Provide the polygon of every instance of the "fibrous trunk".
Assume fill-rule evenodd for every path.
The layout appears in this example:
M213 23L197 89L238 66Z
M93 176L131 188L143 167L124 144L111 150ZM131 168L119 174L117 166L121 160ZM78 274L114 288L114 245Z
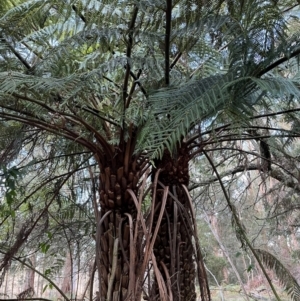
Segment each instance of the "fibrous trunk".
M97 262L99 281L99 295L101 301L118 300L134 300L135 297L134 286L135 267L139 261L140 251L133 248L133 229L137 211L133 200L128 191L130 190L136 193L139 176L139 170L134 159L125 162L121 155L101 163L100 178L100 205L101 209L98 215L97 222L96 240ZM140 245L142 243L137 241Z
M200 249L196 250L193 240L195 232L192 215L192 205L189 199L186 188L189 182L189 167L188 169L189 155L184 144L177 149L177 154L173 156L166 150L163 155L162 159L155 162L157 172L159 172L157 187L169 186L169 193L162 221L154 247L154 254L161 274L168 288L169 295L173 300L190 301L196 300L195 284L196 272L196 266L198 269L198 276L200 284L201 296L201 300L210 300L206 274L201 256ZM150 299L153 300L159 300L159 287L157 279L154 279ZM160 211L161 190L157 189L155 221Z

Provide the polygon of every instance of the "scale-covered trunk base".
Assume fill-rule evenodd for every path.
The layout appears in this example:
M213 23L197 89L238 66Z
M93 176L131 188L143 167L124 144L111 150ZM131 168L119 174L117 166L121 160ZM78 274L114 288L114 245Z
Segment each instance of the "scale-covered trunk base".
M156 168L159 173L157 187L162 187L169 186L169 193L160 227L156 241L154 245L154 252L159 270L168 289L168 293L174 301L196 300L195 280L196 276L196 267L200 268L198 275L200 282L204 287L201 293L201 300L210 300L206 274L204 268L203 262L196 264L199 259L200 250L196 250L196 246L193 244L195 231L192 215L192 207L186 188L189 182L189 171L188 166L189 156L187 151L184 146L178 148L177 156L172 157L166 150L162 159L156 162ZM159 293L159 283L155 277L151 290L150 300L161 300ZM156 198L156 211L154 220L156 221L160 212L162 196L162 190L158 188ZM154 222L153 228L156 227Z
M133 276L140 259L141 251L133 248L133 231L137 213L137 210L129 191L131 191L136 194L139 172L132 163L129 168L125 166L118 167L115 163L101 169L100 180L101 185L100 190L100 204L101 210L98 218L97 231L97 259L98 275L100 280L99 291L100 301L135 300L134 285L135 280ZM140 237L136 237L136 243L141 244Z
M99 301L140 301L142 297L151 300L167 301L171 300L190 301L196 300L195 283L196 265L200 282L201 300L205 301L210 300L206 274L201 257L200 248L194 244L196 235L195 224L192 212L192 204L189 198L187 187L189 179L188 166L188 155L182 147L176 158L171 157L167 151L161 160L156 163L157 171L153 179L150 212L144 217L143 202L148 199L147 192L147 175L141 183L141 170L134 160L124 165L122 160L110 162L101 166L99 198L100 212L96 209L97 214L96 247L97 263L99 282Z
M156 241L154 245L154 253L160 271L170 291L172 292L173 300L196 300L195 283L195 266L194 247L192 241L193 237L189 229L188 223L189 209L187 205L186 197L181 189L174 186L170 192L180 200L180 204L177 204L172 197L168 197L164 215L162 219L161 224ZM154 282L151 300L160 300L159 295L159 290L157 281ZM154 228L156 225L154 222Z

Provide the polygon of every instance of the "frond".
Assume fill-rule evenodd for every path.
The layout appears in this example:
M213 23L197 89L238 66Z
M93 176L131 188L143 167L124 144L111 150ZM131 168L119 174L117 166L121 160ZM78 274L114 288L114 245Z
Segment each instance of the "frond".
M284 286L287 293L291 296L292 300L296 301L300 299L300 287L296 280L295 279L288 270L275 256L268 252L264 250L260 249L255 249L255 250L262 261L268 268L273 270L280 281Z
M165 89L159 91L149 96L149 102L152 107L154 117L157 121L151 132L152 138L155 142L148 145L150 154L151 152L153 157L161 155L165 146L171 151L176 143L186 136L191 127L200 122L208 122L213 116L217 116L218 112L224 111L234 113L233 118L243 120L252 115L254 106L261 105L265 106L265 101L268 96L274 107L276 102L289 97L300 98L300 92L297 79L296 80L279 77L271 77L257 78L249 76L244 76L234 79L243 73L238 70L237 72L208 77L201 80L194 80L186 83L179 88ZM286 105L283 101L283 106Z
M23 132L22 125L15 122L3 122L1 123L0 124L0 151L1 157L0 162L0 166L5 166L10 162L16 158L20 151L22 147L23 136Z
M87 0L69 1L47 0L30 0L3 10L0 17L4 39L0 48L0 86L3 100L2 105L5 110L13 110L16 103L20 105L22 113L34 116L35 120L49 121L46 116L53 111L65 114L73 121L67 125L73 127L78 115L102 135L107 121L112 135L104 134L106 140L115 141L121 128L132 121L136 125L141 136L138 147L146 146L146 151L154 157L162 153L164 147L172 149L177 142L182 140L197 122L209 122L225 112L235 116L240 115L244 118L253 113L253 106L263 103L267 99L289 94L298 98L297 79L283 81L267 77L256 79L257 75L283 55L295 50L294 44L300 36L296 30L291 37L287 33L287 19L277 4L260 0L223 2L215 0L208 5L198 0L181 1L173 7L170 42L170 87L165 87L165 1L105 1ZM132 100L129 108L124 109L124 92L129 93L131 85L134 90L130 96ZM132 12L136 6L138 10L134 28L127 31ZM131 71L126 89L124 87L125 66L129 66ZM29 97L41 102L22 101L12 94ZM6 105L5 96L15 101L14 105ZM84 127L84 133L77 131L83 137L88 138L90 133ZM131 35L131 56L126 57ZM13 29L7 24L16 24Z
M153 117L157 121L153 128L154 120L151 120L152 128L152 137L146 141L139 140L142 146L148 141L152 144L147 145L149 152L151 152L153 157L161 156L165 147L171 151L176 142L186 135L191 125L197 121L203 120L214 115L228 103L229 96L229 92L226 86L230 79L230 75L225 75L213 76L198 80L192 80L177 88L176 87L163 89L149 96L149 102L152 108Z

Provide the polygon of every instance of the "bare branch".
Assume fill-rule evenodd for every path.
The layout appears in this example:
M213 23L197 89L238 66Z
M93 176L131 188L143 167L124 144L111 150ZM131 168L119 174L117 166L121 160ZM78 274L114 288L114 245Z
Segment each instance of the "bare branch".
M169 74L170 72L170 43L171 29L172 9L172 0L167 0L166 7L166 21L165 40L165 84L168 86L170 82Z

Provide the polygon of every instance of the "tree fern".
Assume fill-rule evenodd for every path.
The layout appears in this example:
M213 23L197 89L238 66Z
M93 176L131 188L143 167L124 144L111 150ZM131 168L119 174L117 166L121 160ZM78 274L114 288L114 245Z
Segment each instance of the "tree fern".
M142 243L147 239L134 230L141 214L127 192L132 188L138 194L138 184L148 166L148 162L162 156L167 148L170 153L181 143L187 143L186 153L198 154L203 146L200 142L203 137L207 144L245 137L258 140L264 126L253 127L255 113L271 108L272 101L276 110L289 106L295 108L298 104L297 50L298 33L290 34L284 10L288 8L285 4L259 0L243 1L213 1L185 0L172 3L164 1L104 1L88 0L66 1L51 0L41 1L17 1L1 7L0 18L1 32L0 63L0 121L26 125L19 141L19 135L12 135L27 151L24 161L18 161L18 168L28 170L28 178L23 180L22 188L27 194L14 203L13 209L16 213L23 204L39 201L40 206L49 206L45 213L48 217L59 207L62 218L69 213L78 214L73 203L88 194L95 209L97 245L99 279L106 276L112 267L111 262L104 262L101 249L115 235L117 244L123 238L118 229L127 229L127 235ZM129 237L123 244L129 257L119 254L118 263L135 262L134 256L141 256ZM116 294L126 294L127 288L134 292L133 278L121 288L113 278ZM73 198L62 192L68 184L84 187L81 194L76 190ZM282 63L288 63L294 66L292 75L276 68ZM53 227L61 233L60 221L52 217ZM127 266L132 277L138 274L133 263ZM214 128L224 126L226 132L224 137ZM280 103L281 98L293 100L286 104ZM84 181L88 176L92 181L86 186ZM103 294L103 299L116 298ZM28 212L36 209L28 205ZM32 161L32 166L24 164ZM7 214L6 220L13 218Z
M280 14L279 8L262 1L257 1L257 10L244 12L248 14L238 23L235 18L226 22L232 26L227 26L228 31L223 34L223 40L228 37L229 65L215 64L215 73L219 68L220 81L214 76L208 77L192 84L188 81L184 83L186 90L180 87L168 88L153 94L149 99L153 110L159 106L161 115L155 115L158 121L156 133L152 131L152 136L155 141L151 146L149 150L154 156L161 155L164 147L173 148L177 140L181 140L196 123L212 117L223 110L234 112L236 116L240 114L243 118L250 114L254 105L264 105L263 95L279 99L283 97L298 97L299 93L297 76L293 80L280 77L274 77L269 71L268 76L258 79L268 71L277 67L280 63L280 56L285 52L286 58L283 62L287 60L291 47L293 47L293 53L297 55L298 49L289 45L296 45L297 36L294 36L294 43L286 34L287 29ZM204 81L214 81L214 85L210 87ZM265 18L261 13L261 9L269 18ZM256 76L251 79L247 77L252 75ZM261 26L255 27L256 23ZM227 55L225 51L222 55Z

